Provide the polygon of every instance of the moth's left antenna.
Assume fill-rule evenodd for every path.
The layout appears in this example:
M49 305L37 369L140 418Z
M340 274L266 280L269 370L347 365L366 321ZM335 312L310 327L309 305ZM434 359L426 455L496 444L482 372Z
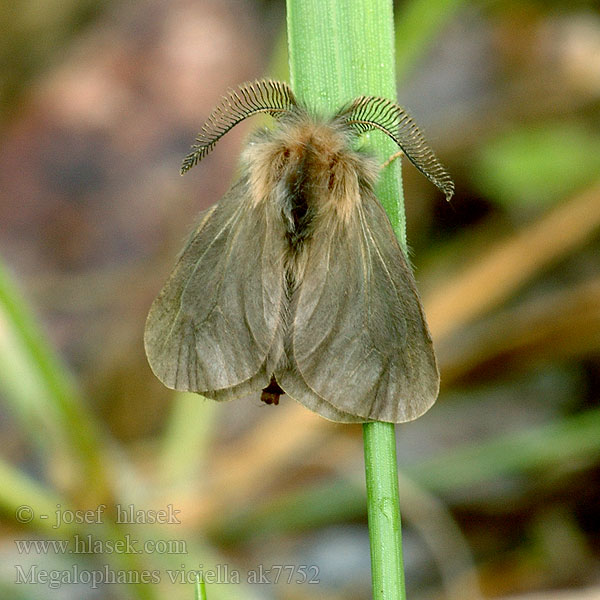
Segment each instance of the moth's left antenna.
M242 84L238 89L229 91L216 108L212 112L198 135L190 153L184 158L181 169L182 175L195 165L211 151L219 139L225 135L230 129L248 117L258 113L267 113L277 118L297 105L295 97L291 89L286 83L272 80L259 80Z

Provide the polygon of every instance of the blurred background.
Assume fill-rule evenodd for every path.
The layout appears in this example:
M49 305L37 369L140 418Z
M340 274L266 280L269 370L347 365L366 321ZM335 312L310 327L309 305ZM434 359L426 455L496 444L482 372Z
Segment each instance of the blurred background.
M232 180L243 140L256 123L239 125L185 178L178 177L179 164L209 112L228 87L259 77L287 78L284 3L264 0L33 1L1 2L0 156L0 596L5 599L192 599L195 573L203 572L210 598L362 599L370 597L369 547L365 503L361 427L326 422L285 397L277 409L255 401L221 404L166 390L153 376L144 357L142 334L148 307L164 282L199 212L218 200ZM600 8L597 2L411 0L397 2L398 98L426 132L428 140L456 180L457 193L451 204L408 164L403 167L409 244L442 372L442 392L436 405L418 421L396 427L407 590L411 600L502 598L537 600L591 600L600 597L600 235Z

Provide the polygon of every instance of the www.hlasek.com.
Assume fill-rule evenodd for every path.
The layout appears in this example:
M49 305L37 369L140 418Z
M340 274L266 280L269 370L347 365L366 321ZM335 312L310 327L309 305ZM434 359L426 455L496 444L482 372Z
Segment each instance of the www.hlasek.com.
M220 564L211 569L204 569L202 565L197 569L186 569L183 564L180 569L167 569L163 572L159 570L116 570L107 565L93 570L81 568L78 564L73 564L67 569L43 569L36 565L27 566L15 565L16 573L15 584L44 585L52 589L57 589L65 585L82 584L94 589L103 585L118 584L158 584L164 581L174 584L194 584L198 581L203 581L207 584L239 584L243 582L250 584L318 584L319 567L312 565L258 565L256 569L249 570L244 578L241 571L231 568L226 564Z
M129 533L118 539L104 539L96 538L92 534L84 535L75 534L71 539L55 539L51 540L37 539L25 539L15 540L17 552L22 555L37 554L72 554L76 555L103 554L188 554L187 543L184 539L154 539L140 540L132 537Z

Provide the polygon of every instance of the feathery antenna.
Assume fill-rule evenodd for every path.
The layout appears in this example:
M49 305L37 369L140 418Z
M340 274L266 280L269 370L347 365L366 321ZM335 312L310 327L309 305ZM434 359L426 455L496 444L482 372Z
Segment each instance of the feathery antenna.
M194 166L212 150L219 139L225 135L230 129L248 117L258 113L267 113L275 117L279 116L297 105L295 97L291 89L286 83L270 80L258 80L243 84L236 90L230 90L211 114L198 135L190 153L186 156L182 164L181 171L182 175Z
M384 98L369 96L360 96L338 113L337 117L360 133L378 129L382 131L395 141L415 167L439 188L445 195L448 201L454 193L454 183L450 175L436 157L416 124L404 109L392 101Z

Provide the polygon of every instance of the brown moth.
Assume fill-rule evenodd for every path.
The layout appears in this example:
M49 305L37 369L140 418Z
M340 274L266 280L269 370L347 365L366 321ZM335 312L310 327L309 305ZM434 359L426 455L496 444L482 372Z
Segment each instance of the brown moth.
M418 418L436 401L440 378L430 337L412 273L387 216L373 191L380 167L373 157L352 148L358 135L376 128L391 137L415 166L450 198L455 188L451 178L433 154L416 125L401 107L384 98L360 96L329 119L318 118L301 105L285 83L266 80L246 84L228 94L212 113L181 168L183 174L205 156L228 130L249 116L265 112L276 118L276 128L255 132L242 155L242 175L219 202L204 213L167 282L150 309L145 330L145 348L152 371L168 388L195 392L219 401L255 394L268 404L277 404L284 393L328 419L340 422L388 421L403 422Z

